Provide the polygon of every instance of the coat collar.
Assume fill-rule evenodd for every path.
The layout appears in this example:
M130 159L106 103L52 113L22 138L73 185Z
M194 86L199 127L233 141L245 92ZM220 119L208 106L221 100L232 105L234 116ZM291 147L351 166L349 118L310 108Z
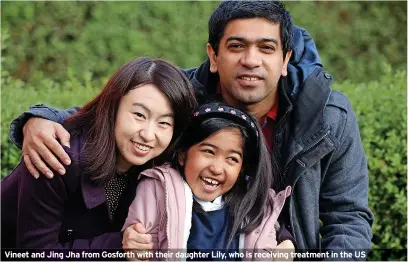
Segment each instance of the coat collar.
M91 180L89 176L83 175L82 174L81 185L82 193L85 205L89 209L95 208L96 206L100 205L106 201L105 187L103 183L95 183L97 182Z
M84 174L84 169L81 164L81 153L84 143L84 136L80 136L71 140L71 146L68 150L76 153L71 155L72 160L73 160L71 165L77 169L77 173L80 178L80 182L83 200L85 204L86 208L91 209L105 202L106 200L105 188L103 183L97 183L91 180L89 176Z

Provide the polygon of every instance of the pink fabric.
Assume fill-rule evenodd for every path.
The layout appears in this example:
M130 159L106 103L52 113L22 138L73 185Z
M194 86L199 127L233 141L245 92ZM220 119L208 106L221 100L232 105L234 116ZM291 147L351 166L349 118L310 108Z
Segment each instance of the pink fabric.
M162 249L160 250L185 248L186 244L183 238L185 233L184 227L186 216L186 196L184 186L184 181L179 172L167 165L147 170L141 173L140 182L136 191L136 196L129 209L129 213L122 230L135 223L142 223L146 228L148 233L152 234L153 239L154 249ZM265 215L261 225L256 228L253 232L245 235L244 246L248 251L263 250L271 251L277 246L275 225L278 217L284 205L286 199L291 193L291 187L288 186L286 189L276 194L274 190L270 189L269 194L273 204L273 210L270 205L265 207ZM191 222L191 213L189 218Z

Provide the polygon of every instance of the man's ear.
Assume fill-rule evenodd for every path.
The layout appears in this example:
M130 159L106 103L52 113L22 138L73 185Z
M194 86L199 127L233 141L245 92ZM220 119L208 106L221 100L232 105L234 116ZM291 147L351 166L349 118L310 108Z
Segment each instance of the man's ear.
M281 75L284 77L288 76L287 75L287 68L292 52L292 50L288 50L285 56L283 65Z
M207 43L206 47L208 58L209 56L210 62L210 70L212 73L216 73L218 71L217 62L217 56L211 45L212 44Z
M178 162L180 166L184 166L185 165L186 153L187 152L183 152L179 151L177 154Z

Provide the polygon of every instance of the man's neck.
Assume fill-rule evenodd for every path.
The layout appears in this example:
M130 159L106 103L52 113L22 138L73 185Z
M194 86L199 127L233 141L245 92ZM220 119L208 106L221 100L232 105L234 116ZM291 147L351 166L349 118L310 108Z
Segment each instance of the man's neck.
M224 103L231 106L238 108L244 111L254 117L261 126L263 123L264 118L270 110L271 110L275 103L277 98L277 89L272 92L263 100L257 103L249 104L244 104L236 100L230 98L232 97L223 97Z

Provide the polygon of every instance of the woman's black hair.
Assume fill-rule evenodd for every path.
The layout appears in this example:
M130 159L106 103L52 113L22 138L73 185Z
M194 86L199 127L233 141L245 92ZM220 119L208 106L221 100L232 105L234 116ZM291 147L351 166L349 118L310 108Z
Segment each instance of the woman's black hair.
M176 67L170 63L160 59L141 57L128 62L118 69L108 81L101 93L83 107L75 114L64 121L64 125L69 132L73 135L80 135L85 129L85 145L81 153L81 163L83 166L86 174L90 176L94 181L108 181L115 175L116 165L117 150L114 130L117 113L122 97L126 96L130 91L144 85L151 84L156 86L167 98L171 104L174 115L174 130L171 142L162 154L155 158L156 165L163 163L173 156L175 147L183 132L188 125L188 120L192 113L197 107L197 102L195 98L193 89L188 79L184 73Z
M236 129L240 131L243 141L243 164L240 173L234 186L224 195L225 205L227 205L229 210L229 234L227 247L239 233L248 233L254 230L261 222L264 215L264 205L269 204L268 197L268 190L274 181L270 157L262 133L254 118L236 109L218 103L204 104L194 115L189 126L180 141L178 152L185 153L191 147L196 144L201 142L210 136L225 129ZM178 162L176 157L173 161L173 165L183 173L184 169Z

